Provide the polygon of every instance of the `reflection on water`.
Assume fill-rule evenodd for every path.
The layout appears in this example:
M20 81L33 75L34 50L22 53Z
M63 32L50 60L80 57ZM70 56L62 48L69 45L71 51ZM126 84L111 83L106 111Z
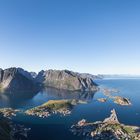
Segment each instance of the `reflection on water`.
M35 96L36 96L37 93L35 92L29 92L31 93L25 92L26 93L21 92L23 93L1 93L0 96L0 107L5 107L18 108L18 106L26 104L26 102L30 100Z
M50 97L56 98L59 99L74 99L87 101L91 101L93 98L95 94L95 92L82 92L74 91L76 92L71 91L59 90L51 88L47 88L43 90L43 93L45 93Z
M57 100L58 99L74 99L86 101L91 101L93 98L95 94L94 92L76 92L61 90L59 90L51 88L47 88L41 91L36 93L37 92L33 92L27 93L28 92L23 93L19 93L1 94L0 97L0 107L9 107L19 109L25 109L40 105L49 100L53 99Z
M110 80L100 80L96 81L98 85L103 86L101 87L106 87L118 89L121 92L117 93L121 96L126 97L130 99L132 103L132 106L120 106L116 104L114 104L112 100L107 100L107 102L103 103L102 103L95 101L96 99L100 98L104 98L104 95L100 91L95 94L95 93L72 92L68 91L59 90L48 88L41 91L40 92L31 94L32 93L20 95L22 94L15 94L9 95L1 94L0 99L0 106L3 107L7 107L7 106L20 109L25 109L39 105L40 105L45 102L52 99L76 99L89 101L88 104L82 104L75 106L70 116L62 117L55 115L57 116L52 116L44 119L30 116L27 116L22 114L18 114L14 121L18 123L20 122L22 123L27 127L31 128L31 130L29 136L29 140L43 139L46 140L48 139L51 140L65 139L70 140L82 140L78 137L74 136L69 132L69 128L78 121L84 118L85 119L90 122L96 121L103 120L110 114L110 110L115 109L117 113L119 121L122 123L130 125L135 125L140 126L140 101L139 103L140 97L140 79L130 80L129 79L125 80L119 79L120 80L112 79ZM55 135L58 134L60 135Z

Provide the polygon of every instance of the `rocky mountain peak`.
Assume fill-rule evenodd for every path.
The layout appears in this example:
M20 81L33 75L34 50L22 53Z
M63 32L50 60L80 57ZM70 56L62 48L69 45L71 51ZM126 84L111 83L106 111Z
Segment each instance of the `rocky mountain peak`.
M33 80L33 78L30 73L20 68L11 67L13 68L9 68L4 70L0 70L0 92L17 92L32 91L37 88L36 87L36 86Z
M115 109L114 109L110 111L112 112L111 113L110 117L107 118L102 122L107 123L119 123L117 115Z
M72 71L66 70L47 70L45 71L41 71L36 78L36 81L38 81L38 83L42 83L44 87L51 87L59 89L69 90L74 91L96 91L97 89L97 85L92 81L94 80L88 77L84 77L80 74Z

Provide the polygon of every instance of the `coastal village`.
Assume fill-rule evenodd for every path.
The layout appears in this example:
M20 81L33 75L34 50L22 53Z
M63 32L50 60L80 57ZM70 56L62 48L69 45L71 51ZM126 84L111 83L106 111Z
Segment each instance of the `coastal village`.
M51 100L44 104L40 106L30 109L25 112L28 115L41 117L43 118L51 116L53 114L59 114L63 116L70 115L71 113L71 111L74 107L75 106L78 104L85 104L86 102L80 100L76 100L74 99L72 100Z
M138 131L140 128L135 126L128 126L120 123L117 116L116 111L113 109L109 118L104 119L104 121L97 121L92 123L88 122L84 119L83 119L76 124L72 126L70 130L73 134L78 136L82 136L86 138L86 140L120 140L139 140L140 138L140 134ZM5 118L12 120L12 117L16 117L17 113L25 113L26 115L39 117L42 118L50 117L52 115L58 114L64 116L70 115L72 113L72 109L77 105L80 104L84 104L88 103L81 100L71 99L72 100L67 99L64 100L50 100L47 102L39 106L29 109L25 111L17 110L10 108L1 108L0 110L0 114ZM116 104L124 106L128 105L132 105L129 99L119 96L114 96L111 94L119 92L115 89L102 89L102 93L108 98L102 98L96 99L100 102L106 102L109 98L113 99ZM9 125L11 130L10 133L11 137L12 137L16 140L16 138L22 137L27 138L27 133L32 129L28 128L24 128L24 126L19 124L20 125L16 125L11 122L13 121L9 121Z
M0 0L0 93L0 140L140 140L140 0Z

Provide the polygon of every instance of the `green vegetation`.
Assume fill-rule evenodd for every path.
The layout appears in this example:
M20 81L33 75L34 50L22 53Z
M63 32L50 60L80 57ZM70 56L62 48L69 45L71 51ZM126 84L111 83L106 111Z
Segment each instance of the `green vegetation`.
M71 102L73 101L70 100L51 100L41 106L39 107L46 107L52 110L57 110L65 108L68 109L66 108L71 108L72 106Z
M135 139L136 135L136 132L135 131L132 127L126 126L124 127L123 128L123 129L126 133L130 135L132 139Z
M121 131L126 134L130 136L129 137L132 139L135 139L137 137L137 133L135 132L134 128L130 126L126 126L121 124L110 124L106 125L104 127L100 127L96 129L96 131L101 132L105 132L110 130L111 131L117 132L119 129L120 133ZM121 140L125 140L125 138L123 139L122 137Z
M3 88L1 84L0 85L0 92L3 92Z
M79 102L76 100L52 100L48 101L49 102L43 104L43 105L30 109L24 112L27 113L25 114L36 116L43 117L47 117L51 115L52 114L60 113L61 114L65 116L66 115L70 114L72 109L73 109L73 107Z
M119 124L111 124L113 125L108 125L108 127L109 127L116 131L116 130L121 129L121 125Z
M136 132L131 128L132 127L127 126L122 128L124 129L124 130L127 134L131 134Z
M109 140L117 139L120 140L140 140L140 131L139 133L140 128L136 126L130 126L122 124L119 122L116 114L116 112L113 108L113 110L111 110L111 114L110 117L104 119L106 120L102 121L99 121L91 123L86 122L86 120L82 119L84 120L79 121L76 125L72 125L72 133L73 133L80 136L86 133L86 138L87 136L90 140L91 136L92 138L98 140L96 139Z

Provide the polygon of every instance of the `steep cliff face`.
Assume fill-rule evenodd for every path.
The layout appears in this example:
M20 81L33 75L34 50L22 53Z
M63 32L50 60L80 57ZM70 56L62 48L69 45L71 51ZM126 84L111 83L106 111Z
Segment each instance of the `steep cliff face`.
M72 91L95 91L98 89L96 84L92 81L94 80L88 76L83 75L79 73L71 72L73 71L63 70L53 70L41 71L36 77L36 74L34 73L30 73L20 68L9 68L4 70L0 69L0 92L28 92L32 91L37 90L40 85L44 87L50 87L54 88L67 90Z
M52 87L54 88L67 90L74 91L96 91L98 89L96 84L94 83L92 79L88 77L84 77L77 73L71 71L65 70L59 71L61 70L49 70L45 71L41 71L36 78L36 81L38 81L38 83L42 83L44 87Z
M1 68L0 73L0 92L24 92L28 91L27 92L31 91L36 90L37 87L33 79L33 78L30 73L27 72L20 68L11 68L3 70Z

